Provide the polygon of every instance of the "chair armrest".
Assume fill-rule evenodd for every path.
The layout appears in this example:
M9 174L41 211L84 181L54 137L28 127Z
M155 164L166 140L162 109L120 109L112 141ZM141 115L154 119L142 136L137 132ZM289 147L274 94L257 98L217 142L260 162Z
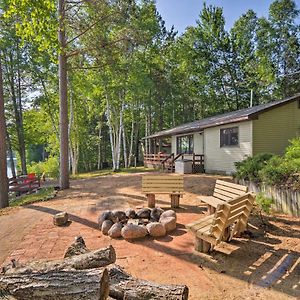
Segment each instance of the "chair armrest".
M220 204L224 203L224 201L219 199L212 196L202 196L197 198L199 199L203 202L215 208Z

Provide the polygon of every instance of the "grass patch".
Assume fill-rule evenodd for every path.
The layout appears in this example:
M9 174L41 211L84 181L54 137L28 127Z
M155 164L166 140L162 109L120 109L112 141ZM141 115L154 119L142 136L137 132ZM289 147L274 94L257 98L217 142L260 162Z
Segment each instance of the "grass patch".
M98 177L103 176L112 175L116 174L125 175L144 172L149 172L153 171L153 170L143 167L135 167L137 168L131 167L133 168L124 168L117 171L112 171L111 169L99 170L85 173L81 173L77 174L74 176L72 174L71 178L74 179L85 179Z
M55 189L52 187L45 187L40 189L35 193L27 195L23 195L19 197L11 199L10 198L9 205L11 207L20 206L33 203L35 202L46 201L52 199L54 196L55 198L56 193Z

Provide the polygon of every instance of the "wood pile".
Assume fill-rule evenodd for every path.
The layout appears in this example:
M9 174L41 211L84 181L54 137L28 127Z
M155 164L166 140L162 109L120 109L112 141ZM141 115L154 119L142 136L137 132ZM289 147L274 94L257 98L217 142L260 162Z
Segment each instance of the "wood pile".
M116 253L112 246L102 249L91 251L87 248L82 237L77 237L74 242L67 250L63 259L59 260L39 262L33 262L23 265L19 265L14 261L10 264L2 268L0 276L0 299L3 300L52 300L56 299L65 300L92 300L113 299L136 300L151 299L184 300L188 299L188 287L184 285L162 285L132 277L119 266L115 264L116 258Z

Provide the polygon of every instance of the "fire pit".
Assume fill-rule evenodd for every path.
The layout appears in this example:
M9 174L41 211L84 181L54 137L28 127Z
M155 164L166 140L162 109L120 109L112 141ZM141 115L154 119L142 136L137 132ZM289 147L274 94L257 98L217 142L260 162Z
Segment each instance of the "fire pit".
M176 219L177 221L176 213L172 210L165 211L158 207L152 209L148 208L143 208L136 211L132 209L128 209L125 211L118 210L110 211L105 211L99 216L98 220L99 228L104 235L108 235L112 238L118 238L122 237L125 239L135 239L144 237L148 235L155 237L165 236L170 231L176 229Z

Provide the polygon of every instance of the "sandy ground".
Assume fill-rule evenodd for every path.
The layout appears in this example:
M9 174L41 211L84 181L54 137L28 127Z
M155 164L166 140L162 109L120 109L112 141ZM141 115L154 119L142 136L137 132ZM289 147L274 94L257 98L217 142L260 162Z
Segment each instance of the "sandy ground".
M198 253L193 250L193 236L186 232L184 225L206 215L206 206L199 203L198 195L211 195L216 177L204 175L185 175L185 194L181 201L181 207L176 210L178 218L177 230L161 239L146 238L133 242L111 239L100 232L97 227L97 217L103 210L145 207L147 202L141 192L141 174L107 176L90 179L72 181L71 189L60 192L55 200L2 211L0 218L0 264L5 264L13 258L21 262L33 260L61 258L65 250L77 235L82 235L90 249L97 249L111 244L115 247L117 254L117 263L134 276L145 279L168 284L185 284L189 287L191 299L300 299L300 220L282 215L264 216L264 226L256 213L251 217L249 229L250 233L242 238L235 239L229 244L221 244L209 255ZM61 211L66 211L70 214L71 224L66 227L55 227L52 222L52 215ZM158 195L156 205L166 209L170 208L169 197Z

